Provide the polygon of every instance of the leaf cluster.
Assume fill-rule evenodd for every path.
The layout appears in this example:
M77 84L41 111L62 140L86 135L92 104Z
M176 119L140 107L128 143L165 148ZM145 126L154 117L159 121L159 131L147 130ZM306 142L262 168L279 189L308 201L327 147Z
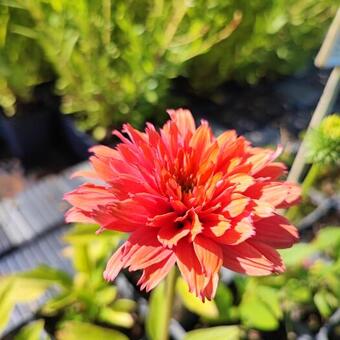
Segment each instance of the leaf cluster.
M103 280L102 275L107 258L111 251L115 248L123 236L118 233L103 233L99 235L94 235L97 227L92 225L74 227L65 237L69 245L65 250L65 255L71 259L75 273L71 275L67 273L44 265L27 272L19 273L0 278L0 332L4 329L9 320L12 310L17 303L26 303L34 301L43 296L49 291L54 296L48 299L38 312L43 318L55 317L57 321L57 328L60 328L60 334L68 333L68 339L74 339L81 329L88 329L89 333L101 332L102 326L130 328L135 323L131 313L135 308L135 302L118 296L117 288ZM122 335L122 339L126 338Z

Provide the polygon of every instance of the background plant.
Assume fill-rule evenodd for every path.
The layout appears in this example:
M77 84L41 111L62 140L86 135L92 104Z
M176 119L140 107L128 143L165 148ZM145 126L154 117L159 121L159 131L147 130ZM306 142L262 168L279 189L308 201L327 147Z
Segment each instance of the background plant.
M189 292L183 280L178 276L176 287L177 315L185 315L178 310L189 311L199 316L201 326L210 327L187 332L185 340L202 339L203 336L218 338L243 339L249 330L272 331L277 330L284 323L286 332L293 331L297 321L295 316L313 313L319 315L323 323L327 323L340 304L340 293L338 285L340 278L340 227L322 228L312 242L300 244L281 252L288 269L284 275L260 278L253 278L237 275L230 281L219 285L215 299L204 303ZM47 267L41 267L25 273L19 273L0 279L0 311L1 329L5 327L12 309L16 303L34 301L51 287L58 293L39 310L40 321L30 324L16 336L20 336L43 331L44 318L57 317L56 335L61 339L74 339L81 334L88 334L88 339L104 336L117 336L117 339L127 339L125 335L117 331L115 327L131 327L135 321L130 314L135 308L135 301L118 297L116 287L103 281L101 276L105 260L112 249L112 245L116 246L122 235L103 234L99 236L94 234L96 227L89 224L85 230L83 225L67 234L66 239L70 246L65 249L65 254L71 258L76 271L73 277L63 272ZM160 324L162 316L158 309L162 303L163 283L151 293L149 301L149 310L146 322L146 330L150 339L160 339Z
M243 82L255 83L263 77L272 78L281 74L289 74L302 69L309 65L319 48L325 33L339 6L332 0L319 1L315 0L268 0L264 1L226 0L218 3L224 3L226 12L236 7L243 13L242 21L237 30L226 40L220 43L204 55L197 57L188 66L187 75L196 89L202 92L214 90L220 83L228 79L233 79Z
M306 140L306 160L310 165L306 175L302 183L302 195L304 200L308 201L308 194L311 188L319 181L321 177L328 173L333 177L332 181L333 191L338 192L340 188L339 172L340 164L340 118L339 114L333 114L324 118L320 125L318 127L308 130L305 136ZM301 207L297 206L289 209L287 214L290 219L296 219L301 213Z
M99 138L105 135L105 128L128 121L138 126L147 119L161 119L154 113L172 105L169 95L170 80L180 75L187 75L196 89L210 92L222 81L229 79L253 82L264 76L270 77L275 74L292 72L304 65L318 47L324 33L336 9L334 0L260 1L213 0L169 1L158 0L126 1L121 0L113 1L107 0L97 1L81 0L77 1L55 0L5 0L0 5L1 21L0 77L1 105L13 115L15 99L28 98L34 84L50 79L56 79L56 90L62 97L62 112L76 114L79 126L86 130L96 128L94 135Z
M235 10L223 20L215 21L220 8L214 8L205 12L206 2L202 1L129 1L94 1L82 0L74 2L63 0L38 1L34 0L19 0L9 2L11 6L17 6L28 13L34 24L33 27L22 24L23 31L33 39L33 43L42 48L45 58L52 65L57 77L56 89L63 97L62 110L66 113L78 113L80 125L85 129L94 127L115 125L127 120L138 125L150 114L152 105L162 102L169 86L169 80L179 74L184 62L206 51L216 43L227 38L236 27L241 18L241 14Z
M51 76L51 71L47 62L43 55L43 52L38 44L34 43L31 34L30 35L33 22L28 13L23 11L19 8L6 6L6 3L1 2L0 5L0 105L3 109L6 115L11 116L15 113L15 106L16 100L24 101L30 101L34 86L42 82L49 80Z
M323 228L311 243L301 243L281 252L287 267L286 273L282 275L259 278L252 278L238 275L228 284L220 283L215 299L204 303L188 292L180 277L177 282L177 293L185 309L199 316L204 327L211 327L192 331L187 333L185 340L202 339L209 336L215 339L234 339L247 338L246 333L252 329L263 331L274 331L279 329L283 322L286 333L294 331L298 321L296 315L303 317L306 313L314 313L320 315L323 323L327 323L332 314L336 311L340 303L340 292L338 284L340 277L340 227ZM151 339L157 339L160 314L156 309L160 302L158 291L163 288L160 286L151 294L150 311L147 323L147 330ZM316 331L312 327L311 332Z
M118 298L116 287L103 280L102 275L106 260L113 246L116 247L122 236L117 233L113 235L104 233L99 236L95 234L97 227L93 225L84 226L80 228L76 227L66 234L65 239L69 244L65 251L65 255L71 259L75 272L72 277L67 273L46 266L42 266L27 272L12 275L0 278L0 321L0 331L4 329L9 319L12 310L16 303L30 302L35 300L44 294L47 290L53 288L54 296L45 303L39 312L41 316L46 318L53 317L57 319L56 329L60 328L63 334L67 328L68 337L61 339L72 339L76 334L85 330L94 334L117 334L117 340L121 334L103 329L102 325L127 328L131 328L135 321L130 313L135 309L135 302L127 299Z

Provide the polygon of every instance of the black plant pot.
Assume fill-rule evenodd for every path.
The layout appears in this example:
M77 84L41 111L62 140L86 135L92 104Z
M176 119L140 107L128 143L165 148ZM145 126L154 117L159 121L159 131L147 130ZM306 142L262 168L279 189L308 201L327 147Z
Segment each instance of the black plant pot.
M6 143L11 156L21 159L26 165L37 164L41 164L45 160L52 162L56 161L55 156L62 154L64 159L68 159L68 163L74 163L78 161L86 159L89 155L88 150L94 143L91 137L85 133L78 130L75 125L73 119L60 113L60 98L54 94L54 84L52 82L39 85L35 88L32 101L29 103L17 103L17 112L13 117L8 118L0 111L0 134Z
M64 139L68 146L68 147L76 157L79 160L86 160L89 156L89 148L95 144L93 139L87 134L79 130L76 126L73 119L71 117L67 117L62 114L60 121L62 138Z
M5 117L4 114L0 113L0 123L1 133L5 141L12 156L19 158L24 161L25 161L39 157L43 157L48 150L51 143L51 131L53 124L53 117L52 113L40 110L38 110L33 112L21 113L10 118Z

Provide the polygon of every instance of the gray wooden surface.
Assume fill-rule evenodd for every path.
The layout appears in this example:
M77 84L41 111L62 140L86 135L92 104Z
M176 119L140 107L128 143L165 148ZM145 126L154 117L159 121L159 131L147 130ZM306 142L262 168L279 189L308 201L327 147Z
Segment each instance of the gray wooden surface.
M14 198L0 201L0 276L32 269L41 264L45 264L72 273L72 268L70 263L61 253L64 245L61 236L67 229L64 220L64 214L69 205L61 199L65 193L73 189L82 182L78 179L70 179L70 175L76 170L88 168L88 163L82 163L74 167L70 168L59 174L45 177ZM0 337L33 318L34 314L41 305L53 292L48 292L45 296L31 304L18 304L12 314L10 322L4 333Z

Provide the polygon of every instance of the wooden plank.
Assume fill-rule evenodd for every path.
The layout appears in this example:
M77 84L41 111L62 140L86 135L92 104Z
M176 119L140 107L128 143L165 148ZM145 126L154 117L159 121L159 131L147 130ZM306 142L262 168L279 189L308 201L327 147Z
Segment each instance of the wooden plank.
M15 200L18 206L18 209L24 217L29 223L36 234L40 233L44 226L48 221L42 213L40 203L38 197L36 200L31 194L33 190L29 189L21 193Z
M54 230L38 239L23 246L12 253L10 253L0 258L0 275L4 275L21 271L31 270L40 264L46 264L66 271L71 273L70 268L69 261L61 256L61 251L64 245L61 238L68 226L63 226ZM39 299L31 303L25 304L18 304L12 313L10 321L4 333L7 334L20 325L32 319L35 313L48 298L52 296L53 291L49 291Z
M0 257L1 255L1 254L7 251L11 248L11 243L3 229L1 225L0 226Z
M1 203L0 210L0 223L4 230L12 245L17 245L29 239L34 235L31 228L25 219L18 210L16 205L14 201L10 200L5 200Z

